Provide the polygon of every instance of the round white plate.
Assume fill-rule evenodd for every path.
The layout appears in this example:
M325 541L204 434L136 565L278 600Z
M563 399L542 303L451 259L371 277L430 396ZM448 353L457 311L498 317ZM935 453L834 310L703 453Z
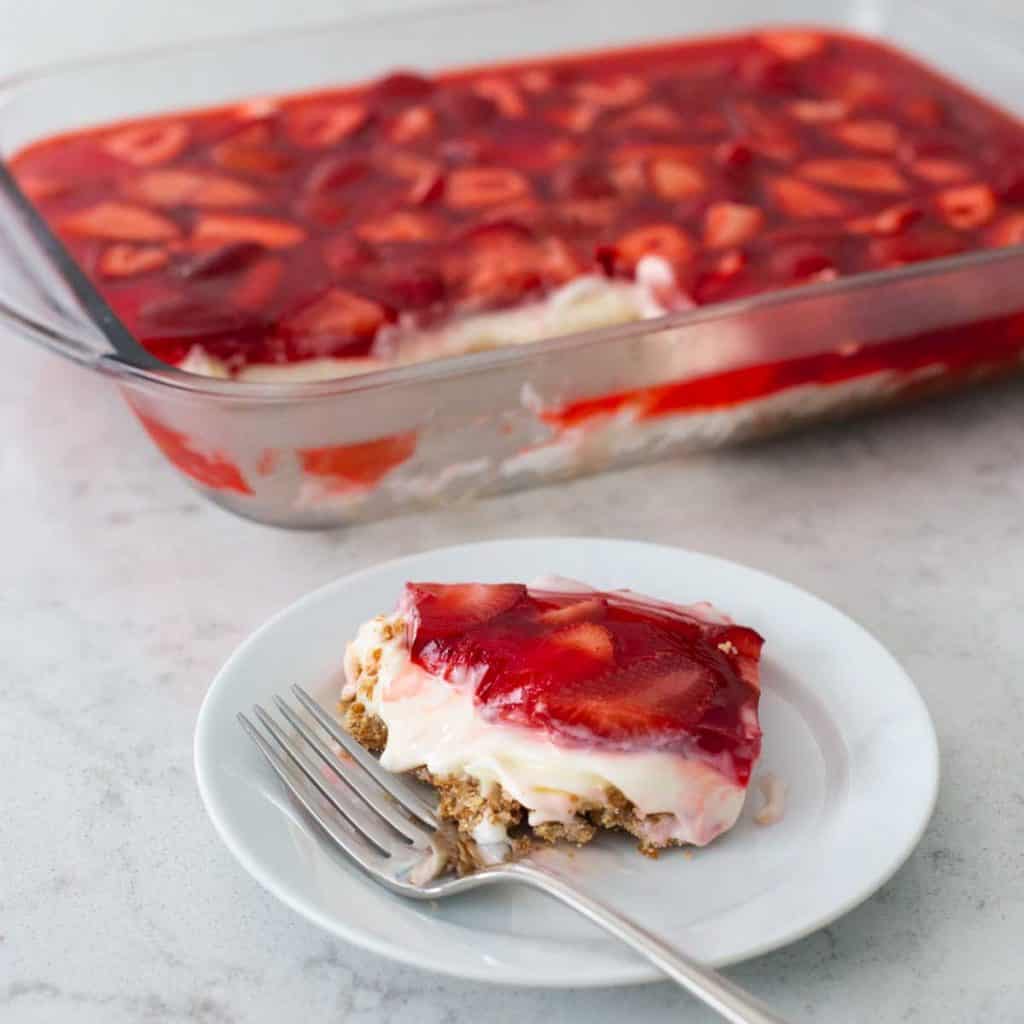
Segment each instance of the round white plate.
M725 965L777 948L822 927L869 896L898 869L918 841L932 813L938 782L937 742L926 707L906 673L875 639L839 611L790 584L734 563L678 549L628 541L558 538L483 543L426 552L345 577L301 599L260 628L240 647L217 676L200 711L195 739L195 766L200 792L217 831L247 871L285 903L335 935L384 955L432 970L491 982L551 986L598 986L655 980L657 972L600 930L549 898L518 887L487 888L432 905L404 900L379 888L329 848L294 806L234 717L298 682L330 702L345 644L363 620L392 608L405 580L527 581L548 572L583 580L603 590L623 587L684 604L706 599L766 637L762 674L763 755L757 773L772 771L789 786L784 820L767 828L752 823L754 793L737 827L704 849L667 852L655 861L642 857L628 841L609 836L575 854L581 877L653 930L712 964Z

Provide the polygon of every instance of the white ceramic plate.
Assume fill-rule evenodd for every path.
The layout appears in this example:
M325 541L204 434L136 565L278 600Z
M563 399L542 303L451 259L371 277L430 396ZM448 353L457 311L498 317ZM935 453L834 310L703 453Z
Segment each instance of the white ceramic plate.
M576 854L572 862L588 885L682 948L720 966L777 948L825 925L869 896L895 872L917 843L931 815L938 784L937 741L925 705L905 672L875 639L836 609L787 583L734 563L674 548L616 540L551 538L482 543L427 552L345 577L303 598L256 631L231 658L214 681L199 715L195 740L195 767L201 795L218 833L246 870L287 905L336 935L381 954L436 971L493 982L551 986L598 986L655 980L658 972L573 912L539 894L513 886L481 890L431 905L392 896L364 877L328 846L292 803L234 717L297 682L322 693L327 704L346 642L364 619L392 608L405 580L527 580L548 572L582 580L604 589L625 587L680 603L708 600L766 636L761 713L765 744L758 772L772 771L789 785L786 817L771 828L752 824L753 796L735 830L701 850L668 852L655 861L640 856L628 841L609 836Z

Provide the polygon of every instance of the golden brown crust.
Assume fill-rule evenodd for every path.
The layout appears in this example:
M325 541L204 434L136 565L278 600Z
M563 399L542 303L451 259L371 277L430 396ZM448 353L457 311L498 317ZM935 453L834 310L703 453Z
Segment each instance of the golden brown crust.
M372 752L379 753L385 748L387 736L387 728L382 720L368 711L360 699L356 699L349 701L342 701L339 706L342 716L342 725L360 744Z

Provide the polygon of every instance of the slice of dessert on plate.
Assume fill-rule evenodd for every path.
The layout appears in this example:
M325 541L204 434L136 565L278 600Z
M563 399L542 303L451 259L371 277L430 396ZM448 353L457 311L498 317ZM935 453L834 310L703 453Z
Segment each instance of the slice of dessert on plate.
M345 727L392 772L414 772L438 789L441 815L478 844L527 844L533 839L587 843L602 829L623 829L636 837L645 854L673 845L708 843L736 823L760 749L761 733L758 720L760 636L706 604L679 606L625 591L600 592L573 581L547 577L532 584L407 583L396 612L366 621L347 648L340 709Z

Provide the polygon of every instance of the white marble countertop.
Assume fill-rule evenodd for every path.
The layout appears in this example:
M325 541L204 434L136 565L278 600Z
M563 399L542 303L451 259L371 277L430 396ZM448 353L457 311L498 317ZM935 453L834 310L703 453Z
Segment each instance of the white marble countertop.
M878 635L917 679L937 724L945 773L936 816L916 854L883 891L833 926L779 953L737 968L733 975L795 1021L1019 1022L1024 1016L1020 945L1024 929L1024 760L1020 741L1024 664L1020 611L1024 568L1024 385L1004 387L770 444L589 480L440 513L332 533L288 533L250 525L209 506L167 470L108 385L4 335L6 372L0 379L0 745L0 1018L7 1024L327 1021L348 1024L498 1023L541 1018L569 1022L712 1020L670 985L578 993L540 993L467 984L404 968L329 938L263 892L222 848L201 808L190 765L193 724L206 687L235 644L273 612L312 587L377 560L434 546L495 535L499 522L514 522L517 534L591 534L651 539L729 556L791 579L841 607ZM50 3L15 5L30 43Z
M5 541L0 565L0 676L2 912L0 918L0 1018L9 1024L168 1022L513 1022L542 1011L568 1022L710 1020L670 986L568 994L491 989L405 969L331 939L265 894L222 848L201 808L190 765L193 722L210 679L237 643L272 612L314 586L379 559L457 541L492 537L500 519L522 534L580 533L653 539L722 554L783 575L832 601L874 631L903 661L923 691L940 733L944 778L936 817L912 860L875 898L818 935L735 970L736 977L797 1021L1019 1021L1024 1014L1019 952L1024 926L1024 762L1019 735L1022 672L1021 581L1024 577L1024 386L1010 386L766 445L588 480L441 513L327 534L281 532L236 520L189 491L164 466L111 387L55 359L5 337L9 370L0 381L0 514Z

